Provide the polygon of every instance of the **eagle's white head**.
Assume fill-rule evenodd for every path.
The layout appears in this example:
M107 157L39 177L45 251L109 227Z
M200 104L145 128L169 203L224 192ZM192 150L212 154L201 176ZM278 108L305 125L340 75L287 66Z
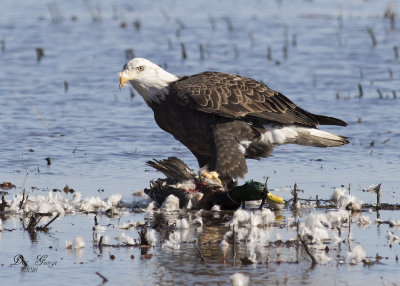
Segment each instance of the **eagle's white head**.
M126 63L123 68L123 71L119 73L120 83L120 88L123 88L128 80L132 85L144 99L148 104L152 102L159 102L165 99L168 89L168 85L172 82L178 80L178 77L167 72L157 65L146 59L142 58L134 58Z

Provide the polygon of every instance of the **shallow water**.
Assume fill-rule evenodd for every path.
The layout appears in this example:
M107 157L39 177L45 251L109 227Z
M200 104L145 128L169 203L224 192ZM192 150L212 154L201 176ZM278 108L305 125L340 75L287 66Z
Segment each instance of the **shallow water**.
M65 184L87 196L107 197L115 193L123 194L126 201L132 200L131 192L147 187L150 180L160 176L144 165L148 159L177 156L197 169L196 161L189 151L157 127L148 108L138 95L131 99L129 89L119 91L117 74L126 61L125 50L132 48L135 56L148 58L178 75L192 74L206 70L214 70L237 73L260 80L286 95L299 105L312 112L338 117L348 122L349 127L326 127L322 128L349 137L351 143L340 148L324 149L288 145L277 148L270 158L259 161L248 161L249 171L246 179L264 180L264 176L270 176L269 188L280 189L278 194L289 200L291 194L285 190L296 182L306 198L312 197L329 198L334 187L351 184L352 194L369 203L376 201L374 195L361 191L370 185L382 183L382 202L398 202L400 161L399 98L393 99L393 90L400 96L400 59L395 58L393 47L400 44L399 23L392 31L389 19L382 18L389 2L383 1L253 1L204 1L193 3L189 1L58 1L48 2L3 0L0 5L0 39L4 40L0 58L0 103L2 108L0 115L0 181L12 181L18 189L11 190L8 199L23 188L36 195L44 190L63 189ZM47 234L40 233L32 240L16 218L3 222L4 228L17 230L0 232L1 277L5 284L51 283L50 275L56 275L60 284L67 284L69 278L78 284L102 282L94 273L98 270L113 283L142 285L155 284L230 284L229 276L238 271L250 275L252 283L283 283L284 277L289 277L287 284L317 284L321 283L359 285L367 283L397 282L398 266L393 257L399 252L398 244L389 249L386 241L387 225L372 224L367 230L354 230L355 241L361 242L368 255L374 257L376 252L389 257L383 264L369 267L328 264L310 270L307 260L297 264L242 266L238 258L223 257L218 242L207 245L206 263L201 263L193 245L185 245L178 251L164 251L158 245L153 249L154 257L148 260L140 258L140 249L111 249L117 258L111 262L107 253L99 257L90 245L94 217L78 214L60 219ZM23 273L16 267L10 267L13 257L21 252L32 260L41 253L58 262L54 269L41 269L36 273ZM206 240L220 241L226 231L219 222L211 220L202 233ZM65 240L70 240L80 233L88 245L82 254L65 251ZM150 219L143 214L132 213L122 216L122 221ZM373 46L367 27L373 28L378 44ZM45 56L37 62L35 48L42 48ZM188 59L182 59L181 43L185 43ZM285 32L287 33L288 53L284 58ZM398 217L397 212L383 213L389 219ZM396 12L400 6L400 1L390 1ZM267 60L267 47L271 47L272 60ZM358 83L363 86L363 97L359 98ZM200 58L199 44L204 47L204 59ZM141 27L137 30L132 23L137 19ZM190 230L190 236L197 238L200 234ZM287 218L293 214L286 210L282 214ZM51 165L47 165L45 157L51 157ZM68 90L64 91L64 81L68 82ZM378 89L385 97L379 98ZM132 252L136 259L129 259Z

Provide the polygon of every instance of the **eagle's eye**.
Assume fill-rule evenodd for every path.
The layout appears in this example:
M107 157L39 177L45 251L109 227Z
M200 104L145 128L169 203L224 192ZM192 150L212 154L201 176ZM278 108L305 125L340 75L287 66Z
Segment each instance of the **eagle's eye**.
M144 66L139 66L138 68L137 66L137 71L140 72L144 71Z

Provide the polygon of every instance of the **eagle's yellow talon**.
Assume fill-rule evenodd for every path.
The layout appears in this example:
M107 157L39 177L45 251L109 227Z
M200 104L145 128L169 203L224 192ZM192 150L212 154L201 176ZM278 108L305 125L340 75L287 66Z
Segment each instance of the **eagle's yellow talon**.
M202 171L201 173L201 177L203 178L207 178L207 179L216 181L220 184L222 184L222 182L219 178L219 174L215 171L208 172L206 171Z

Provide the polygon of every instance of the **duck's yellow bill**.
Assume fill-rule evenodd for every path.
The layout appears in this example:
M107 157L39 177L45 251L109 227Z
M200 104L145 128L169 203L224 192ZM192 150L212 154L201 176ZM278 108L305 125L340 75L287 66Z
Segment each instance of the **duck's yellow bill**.
M272 202L278 204L285 204L285 203L284 199L278 196L274 195L269 192L268 191L267 197L267 201Z

